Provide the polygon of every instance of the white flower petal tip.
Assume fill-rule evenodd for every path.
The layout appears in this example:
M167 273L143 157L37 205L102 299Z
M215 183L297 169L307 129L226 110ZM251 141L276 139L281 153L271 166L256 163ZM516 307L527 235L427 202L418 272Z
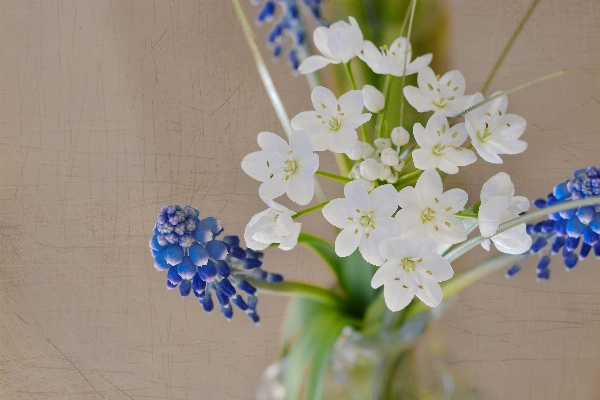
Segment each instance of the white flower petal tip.
M514 196L514 186L508 174L500 172L488 180L483 186L481 192L481 204L478 214L478 220L482 236L491 238L482 244L485 249L489 251L490 241L494 244L499 251L509 254L521 254L527 251L531 247L532 241L531 237L526 233L526 225L522 224L508 230L499 234L496 233L500 224L507 221L515 218L523 212L528 210L530 205L529 201L525 197L519 196Z
M262 182L258 192L261 197L272 199L276 198L286 193L291 200L301 205L306 205L312 200L314 193L314 176L319 164L319 156L313 152L312 145L309 137L304 131L293 131L289 145L285 140L270 132L263 132L258 135L258 142L263 150L249 154L242 160L242 169L251 177Z
M371 41L365 41L362 51L357 54L376 74L387 74L399 77L411 75L417 73L428 65L432 59L432 55L429 54L419 57L412 61L412 48L406 37L398 37L389 48L386 44L378 49ZM405 66L405 58L406 60L406 70L404 70Z
M454 189L444 192L441 178L435 170L431 169L423 172L419 178L415 187L405 187L398 195L398 202L402 209L397 212L395 217L400 223L405 237L430 237L439 243L448 244L455 244L466 240L467 232L464 226L454 214L462 210L468 199L467 193L460 189Z
M275 243L280 243L279 248L286 251L294 248L297 243L301 228L301 223L294 222L292 218L295 212L277 203L272 200L263 198L263 200L270 208L253 216L245 228L244 237L247 247L256 250L263 250Z
M464 123L460 123L450 127L446 117L442 112L436 112L430 117L425 128L419 124L415 124L413 131L416 142L421 147L413 152L413 159L416 168L425 170L438 168L442 171L448 174L454 174L458 172L460 166L465 166L474 163L477 159L474 152L461 146L468 136Z
M315 151L322 151L329 150L336 153L349 153L353 151L359 138L356 129L371 119L371 113L362 113L364 106L364 100L362 92L358 90L352 90L344 94L338 99L329 89L319 86L312 90L311 98L315 111L301 112L290 121L293 129L305 131L309 136Z
M304 60L299 66L298 71L302 74L310 73L322 68L329 64L347 63L356 56L357 52L363 49L363 35L356 21L353 17L349 17L350 24L344 21L339 21L332 24L328 27L319 27L315 29L313 37L314 43L318 50L321 52L322 56L311 56Z
M396 191L392 185L383 185L373 189L370 194L363 184L357 180L347 183L344 189L345 198L335 199L325 206L322 211L325 218L328 222L342 230L336 239L335 246L336 254L341 257L349 256L358 248L364 259L371 264L380 265L384 260L381 256L378 248L381 241L388 237L399 237L401 233L400 223L390 216L397 210Z
M416 296L428 306L433 307L440 305L443 295L439 282L450 279L453 275L453 270L450 264L442 257L436 253L436 242L428 237L417 236L410 238L387 238L381 241L379 248L380 253L385 260L381 267L377 270L372 279L371 284L374 289L384 285L384 296L386 304L391 311L398 311L406 307L412 300Z
M470 97L464 95L466 86L464 76L457 70L450 71L442 76L435 74L431 68L425 67L419 71L418 78L418 87L408 86L404 87L404 93L407 101L420 113L429 111L440 112L447 117L452 117L465 110Z
M466 128L475 149L482 158L488 162L498 164L503 162L499 155L508 154L518 154L526 150L528 144L520 139L526 128L526 123L525 119L517 115L505 113L508 105L508 100L507 96L501 96L493 101L483 105L466 114L465 118L466 124ZM484 100L482 93L477 93L471 97L467 105L468 108Z
M383 93L378 90L378 89L371 85L365 85L362 90L364 101L365 108L369 111L373 113L379 113L384 108L385 104L385 99Z

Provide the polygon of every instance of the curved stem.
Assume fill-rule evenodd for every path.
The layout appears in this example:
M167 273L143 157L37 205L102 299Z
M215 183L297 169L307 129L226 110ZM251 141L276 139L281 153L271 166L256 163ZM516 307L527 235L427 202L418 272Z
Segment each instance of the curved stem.
M376 128L377 134L377 138L382 137L383 133L384 121L389 103L389 99L394 79L394 76L390 75L386 75L386 79L385 80L383 93L385 97L384 108L379 114L377 123Z
M247 278L248 281L262 292L273 294L288 296L295 296L307 298L317 301L321 303L336 306L340 305L343 301L341 297L329 289L319 286L304 282L292 281L285 281L278 283L268 283L264 281L259 281L251 278Z
M531 4L525 14L520 21L517 27L511 36L508 42L504 48L489 74L482 88L480 93L485 94L485 93L503 62L519 34L533 12L540 0L534 0Z
M472 219L478 219L478 215L474 214L470 214L459 212L453 215L456 217L458 217Z
M326 201L311 207L307 208L298 212L292 216L292 219L295 219L305 214L307 214L320 209L327 205L330 201Z
M410 47L410 38L416 5L417 0L413 0L411 9L408 29L407 36L407 47L405 51L403 70L402 83L402 87L400 93L400 111L399 126L401 127L403 126L404 106L404 99L403 90L405 86L406 77L406 73L408 54L409 50L412 51L409 47Z
M565 202L549 207L543 208L508 221L501 224L496 234L501 233L521 224L543 217L549 214L582 206L598 204L600 203L600 197L594 196L578 200ZM456 246L448 251L443 257L449 262L452 262L470 250L490 238L478 235Z
M350 63L351 61L344 63L344 65L345 69L351 84L352 89L354 90L358 90L357 87L351 68ZM366 124L362 124L361 126L362 138L363 142L368 143L368 134Z
M319 170L315 171L315 175L317 175L329 178L343 183L347 183L351 181L352 181L352 179L339 175Z

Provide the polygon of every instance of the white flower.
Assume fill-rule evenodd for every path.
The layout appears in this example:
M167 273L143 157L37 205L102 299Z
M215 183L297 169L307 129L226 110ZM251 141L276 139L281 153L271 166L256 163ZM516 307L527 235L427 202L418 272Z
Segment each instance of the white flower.
M244 237L247 246L254 250L262 250L274 243L280 243L279 248L283 250L290 250L296 246L302 223L294 222L292 218L295 212L267 198L261 198L270 208L253 216L245 228Z
M448 244L454 244L466 240L467 234L465 227L454 214L462 210L468 199L468 195L464 190L456 188L443 192L443 185L440 176L434 169L423 171L414 188L410 186L403 188L398 195L398 203L402 209L394 217L399 220L403 231L403 235L407 237L418 236L430 236L438 242Z
M307 111L299 113L290 121L293 129L306 131L309 135L315 151L323 151L328 150L338 153L346 153L352 151L358 138L356 131L358 127L370 120L372 114L362 112L364 106L362 92L358 90L351 90L337 99L329 89L319 86L312 90L311 98L315 111Z
M404 89L404 94L408 102L419 112L436 111L441 111L446 117L451 117L465 110L470 96L464 96L465 88L465 80L462 74L457 70L449 71L441 77L438 75L436 76L431 68L426 67L419 72L417 80L419 87L407 86Z
M439 282L450 279L453 275L453 270L450 264L436 252L436 242L428 237L417 236L410 239L398 238L389 238L382 241L379 247L380 253L386 260L373 276L371 284L374 289L384 285L384 296L386 304L391 311L398 311L406 307L411 301L415 295L428 306L434 307L440 304L443 294Z
M276 134L268 132L261 132L258 136L258 144L264 150L248 154L242 161L242 168L248 175L257 180L263 182L259 189L259 196L274 199L286 193L291 200L301 205L307 205L314 196L314 174L318 168L319 158L313 151L311 143L307 134L301 131L294 131L290 139L290 144Z
M442 171L449 174L454 174L458 172L458 166L464 166L475 162L477 158L474 152L465 148L459 147L467 138L468 134L463 123L457 124L450 128L446 118L442 113L434 113L429 120L425 128L419 123L414 125L413 132L416 142L421 148L413 151L413 159L415 167L423 170L439 168Z
M353 253L357 247L365 260L370 263L378 266L385 260L380 256L378 248L379 244L384 238L400 236L401 232L400 224L390 216L397 210L397 193L394 187L388 184L377 187L369 194L361 182L353 181L345 185L344 190L345 198L333 200L323 208L323 215L328 222L342 230L335 240L335 251L338 256L345 257Z
M320 69L330 64L346 63L356 56L357 52L363 49L363 36L356 20L350 16L349 18L350 24L344 21L339 21L332 24L328 27L319 27L315 29L313 34L314 44L323 56L315 55L307 58L298 66L298 71L303 74L307 74Z
M382 173L383 165L373 158L368 158L360 163L360 175L364 178L371 181L377 180Z
M503 162L498 154L517 154L523 152L527 147L527 143L519 139L525 130L526 126L526 122L524 118L514 114L505 114L508 103L508 97L505 95L470 112L465 116L466 124L466 128L475 149L483 159L489 162L498 164ZM469 101L466 108L468 108L484 100L482 93L476 93Z
M364 85L362 91L364 99L364 104L366 109L373 113L377 113L384 109L385 103L385 99L383 93L378 90L378 89L371 85Z
M500 172L488 180L483 186L481 192L481 204L478 214L479 227L483 237L492 237L481 244L486 250L490 250L490 240L493 242L498 250L504 253L513 254L520 254L526 252L531 247L532 241L531 237L526 233L526 225L522 224L508 230L499 234L495 235L500 224L516 217L521 213L528 210L530 205L528 199L522 196L514 196L514 186L508 174Z
M406 129L402 127L397 127L392 130L391 135L391 139L394 145L397 146L402 146L406 145L409 141L410 139L410 135Z
M418 72L429 64L432 59L432 54L428 54L418 57L411 62L412 54L412 48L406 37L398 37L388 49L387 45L381 46L381 51L371 42L365 39L362 51L358 53L358 57L362 59L376 74L387 74L399 77L403 76L404 68L404 60L406 55L407 60L406 65L406 76L411 75Z

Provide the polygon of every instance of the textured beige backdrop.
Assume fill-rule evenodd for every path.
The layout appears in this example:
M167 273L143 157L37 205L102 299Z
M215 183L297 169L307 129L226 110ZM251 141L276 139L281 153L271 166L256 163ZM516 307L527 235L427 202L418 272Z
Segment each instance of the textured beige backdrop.
M241 314L228 324L217 312L207 316L195 300L165 289L165 273L155 272L147 245L157 210L166 203L195 204L203 214L221 218L227 232L241 234L250 216L264 208L257 195L258 183L245 176L238 167L244 154L257 149L256 134L264 130L282 133L259 79L228 0L171 1L22 1L2 1L1 32L1 245L0 394L2 398L83 399L252 399L258 375L275 358L286 300L262 295L259 308L263 323L257 328ZM467 290L431 335L446 341L454 355L453 367L462 367L491 399L600 399L600 263L592 258L568 274L556 259L549 283L535 283L533 262L516 278L507 282L499 272ZM483 182L500 169L511 173L518 193L535 199L578 168L600 162L600 5L598 1L543 0L499 72L492 90L504 89L566 67L569 74L510 96L510 110L527 118L529 151L498 166L479 162L456 178L475 196ZM477 90L530 1L447 0L452 19L451 55L455 66L465 74L469 93ZM315 258L302 248L290 252L268 251L267 267L290 278L324 282L330 278ZM290 116L310 108L309 91L304 78L291 78L285 63L270 66ZM331 233L319 217L304 220L307 229L325 234ZM329 196L341 193L341 185L324 183ZM332 159L322 158L322 169L334 171ZM255 9L246 4L247 13L253 20ZM267 28L256 29L262 39Z

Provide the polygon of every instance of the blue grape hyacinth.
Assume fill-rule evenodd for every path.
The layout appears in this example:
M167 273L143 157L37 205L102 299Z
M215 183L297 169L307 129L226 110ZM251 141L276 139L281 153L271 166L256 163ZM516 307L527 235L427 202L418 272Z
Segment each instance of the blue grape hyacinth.
M256 18L256 24L261 25L266 22L272 23L272 27L267 36L267 45L272 51L273 61L280 59L284 46L288 45L288 62L293 72L296 73L301 60L306 57L306 29L300 15L299 5L299 1L295 0L251 0L255 5L262 4ZM315 21L321 25L327 25L321 15L320 7L322 0L302 0L303 5L308 8L313 16ZM278 14L277 10L277 4L281 10Z
M224 236L222 240L215 238L223 232L222 224L215 218L209 217L199 220L199 211L191 206L182 207L169 205L162 208L157 217L154 234L149 243L154 261L155 268L160 271L167 270L167 288L172 289L179 287L180 295L186 298L191 292L198 298L205 311L209 313L214 309L213 293L223 314L229 321L233 314L232 303L245 313L258 325L259 319L256 310L257 303L256 288L246 279L263 280L269 283L277 283L283 281L282 275L267 272L262 269L262 253L240 247L240 239L236 236ZM246 296L245 300L235 287Z
M537 223L527 225L527 232L532 236L533 242L528 254L541 254L536 270L538 280L548 280L550 275L549 267L552 255L560 253L567 271L573 269L579 261L584 259L593 251L596 257L600 259L600 197L599 204L583 206L547 215L548 219ZM586 169L577 170L574 174L574 178L556 185L552 193L548 194L546 199L537 199L533 204L540 209L564 202L600 195L600 170L592 166ZM507 271L507 276L512 276L521 270L521 265L516 265Z

